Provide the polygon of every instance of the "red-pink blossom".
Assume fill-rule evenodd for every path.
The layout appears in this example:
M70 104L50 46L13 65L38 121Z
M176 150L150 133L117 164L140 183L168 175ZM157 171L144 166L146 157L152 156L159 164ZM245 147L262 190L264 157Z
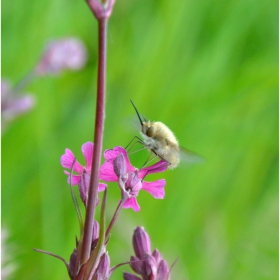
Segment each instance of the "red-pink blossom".
M87 142L82 145L82 152L86 162L86 166L82 166L76 159L72 151L66 148L65 153L60 157L60 162L63 167L71 170L73 164L73 171L79 174L72 174L71 178L72 182L72 185L78 185L81 198L86 207L87 205L88 193L90 180L91 168L93 153L93 146L94 146L92 142ZM103 183L99 183L98 190L99 192L104 190L107 185ZM63 172L68 176L68 182L70 185L70 174L67 170Z
M124 203L123 208L131 208L135 211L139 211L140 207L137 202L136 198L140 190L144 190L148 192L153 196L158 199L163 199L165 195L164 189L166 182L164 179L157 180L153 182L147 182L143 180L150 174L165 171L168 166L168 162L161 160L155 164L141 169L139 170L133 166L131 164L128 157L127 152L124 148L120 147L116 147L111 150L106 150L104 154L105 159L105 163L101 166L100 173L100 178L107 182L118 182L122 192L122 196L127 198Z

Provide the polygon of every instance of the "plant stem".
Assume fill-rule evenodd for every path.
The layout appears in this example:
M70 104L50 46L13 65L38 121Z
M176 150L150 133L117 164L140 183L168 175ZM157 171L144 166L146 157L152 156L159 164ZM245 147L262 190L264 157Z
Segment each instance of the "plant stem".
M107 242L110 232L116 220L119 213L122 208L123 205L127 198L122 198L119 202L119 203L112 219L109 225L105 235L105 242Z
M82 243L82 249L81 254L80 265L86 262L90 256L90 252L94 219L95 213L95 207L97 202L98 188L99 174L102 150L103 138L104 125L105 113L105 92L106 70L106 52L107 30L107 26L108 18L102 18L98 20L98 40L99 44L98 53L98 68L97 89L96 112L95 126L94 143L94 149L93 154L91 176L90 181L88 203L86 213L84 233Z

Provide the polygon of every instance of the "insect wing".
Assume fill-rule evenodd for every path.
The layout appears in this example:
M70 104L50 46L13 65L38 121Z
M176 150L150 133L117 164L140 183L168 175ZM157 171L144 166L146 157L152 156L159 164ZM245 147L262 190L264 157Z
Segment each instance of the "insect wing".
M201 163L205 162L207 160L202 156L197 154L183 147L180 147L180 161L183 162L190 164L194 164Z

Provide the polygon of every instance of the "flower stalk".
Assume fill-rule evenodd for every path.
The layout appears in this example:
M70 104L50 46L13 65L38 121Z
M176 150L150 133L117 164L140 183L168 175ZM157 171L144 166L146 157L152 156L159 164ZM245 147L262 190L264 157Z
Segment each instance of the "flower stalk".
M109 235L113 226L114 225L117 218L119 214L121 209L122 209L124 202L125 204L126 198L122 198L119 202L116 210L110 223L106 232L105 237L106 243L109 237Z
M98 68L97 89L96 112L95 126L94 141L94 155L92 159L92 168L90 180L89 194L88 201L88 205L86 213L84 233L82 243L81 257L80 264L85 263L88 259L90 255L91 242L92 238L93 225L95 213L95 209L97 198L98 192L98 188L99 174L102 150L103 142L104 123L105 115L105 92L106 88L105 84L106 80L106 60L107 46L106 48L107 40L107 26L108 18L104 17L105 18L98 19L98 39L99 43L98 52Z

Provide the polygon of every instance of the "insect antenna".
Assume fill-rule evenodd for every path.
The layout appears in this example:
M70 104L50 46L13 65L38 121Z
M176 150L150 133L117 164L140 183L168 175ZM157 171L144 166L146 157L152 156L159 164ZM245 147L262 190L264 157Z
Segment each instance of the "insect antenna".
M130 100L136 112L140 122L140 123L143 128L143 122L138 111L136 107L132 101L133 100Z

